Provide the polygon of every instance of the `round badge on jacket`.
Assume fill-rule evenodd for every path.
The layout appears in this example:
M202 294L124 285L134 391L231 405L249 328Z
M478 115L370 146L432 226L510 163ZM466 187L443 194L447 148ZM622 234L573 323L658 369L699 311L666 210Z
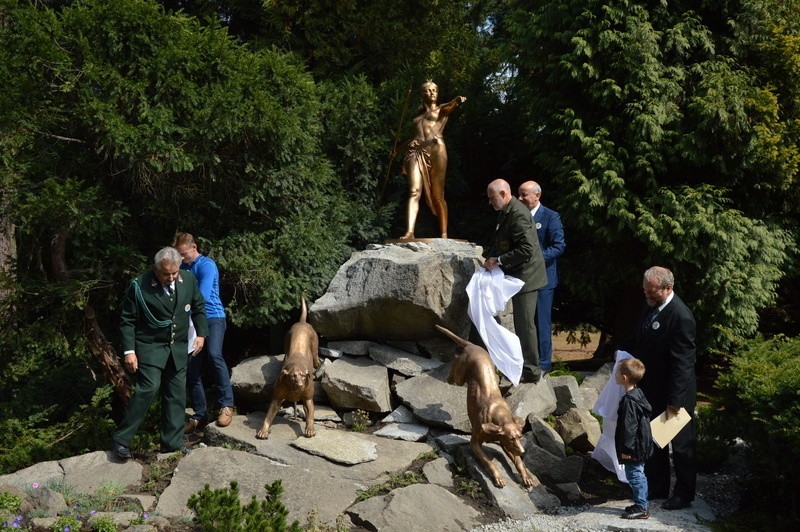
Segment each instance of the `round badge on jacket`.
M658 321L654 321L652 324L653 331L659 329L660 325Z
M191 307L190 308L190 304L186 304L185 307L185 311L188 312L189 312Z

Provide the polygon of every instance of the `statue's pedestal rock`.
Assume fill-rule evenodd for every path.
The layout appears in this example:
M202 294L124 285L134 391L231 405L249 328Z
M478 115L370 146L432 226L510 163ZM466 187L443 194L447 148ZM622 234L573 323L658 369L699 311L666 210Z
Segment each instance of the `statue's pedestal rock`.
M380 340L418 340L440 336L433 325L439 324L466 338L469 334L470 322L467 312L468 301L466 286L472 276L482 265L482 249L474 244L450 239L426 239L426 242L414 241L384 245L371 244L366 251L355 252L346 263L341 266L325 294L311 305L309 319L320 335L328 339L345 338L349 339L360 338Z

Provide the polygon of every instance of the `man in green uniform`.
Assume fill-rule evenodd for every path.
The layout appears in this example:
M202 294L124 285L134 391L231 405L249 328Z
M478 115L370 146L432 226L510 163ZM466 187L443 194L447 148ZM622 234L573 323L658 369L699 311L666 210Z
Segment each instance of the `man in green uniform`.
M524 361L521 382L539 382L542 372L539 366L539 354L535 318L538 290L548 284L544 260L530 212L511 192L510 185L500 178L490 183L487 189L489 202L495 210L499 212L497 225L492 243L487 249L487 257L483 266L488 270L499 266L505 274L524 281L524 287L512 298L514 329L519 338Z
M135 389L122 421L113 436L113 451L120 459L127 460L132 456L129 448L134 435L145 416L157 393L161 390L162 408L160 427L161 431L161 452L183 451L183 435L186 395L186 372L189 354L188 343L189 317L193 321L198 336L193 345L193 354L201 350L208 331L204 301L195 277L190 271L180 270L181 256L175 248L165 247L155 255L153 269L139 276L132 281L123 300L120 325L125 369L135 375Z

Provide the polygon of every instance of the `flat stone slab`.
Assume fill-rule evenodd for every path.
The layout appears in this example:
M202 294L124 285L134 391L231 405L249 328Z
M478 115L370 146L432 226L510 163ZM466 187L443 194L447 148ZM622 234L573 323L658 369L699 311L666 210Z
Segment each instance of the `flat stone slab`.
M363 486L388 480L388 472L398 472L407 469L419 455L434 449L427 443L388 439L366 434L358 434L359 438L376 444L377 459L353 465L337 463L296 448L290 444L299 438L306 439L303 435L304 423L276 416L268 440L258 440L255 433L261 428L265 412L254 412L246 415L235 415L231 424L224 429L210 424L205 430L205 442L210 445L231 445L247 449L277 463L316 471L354 481ZM317 424L316 429L325 429Z
M365 527L369 530L379 530L383 532L442 531L441 532L470 530L480 524L478 521L479 513L448 490L432 484L415 484L410 486L396 489L384 496L376 496L353 505L347 512L354 524Z
M350 465L377 460L377 444L364 439L357 435L349 432L333 430L318 429L315 437L309 438L298 438L290 444L294 447L335 462Z
M106 483L115 483L125 487L138 484L142 480L143 466L134 460L120 462L111 451L97 451L56 461L43 462L7 475L0 476L0 484L8 484L24 488L29 488L35 483L44 486L50 483L63 483L72 488L76 493L93 494Z
M309 514L316 509L319 520L324 523L332 523L355 500L360 485L350 480L335 477L311 467L297 467L278 464L266 458L241 451L230 450L219 447L200 447L181 459L175 470L170 484L160 497L155 511L166 517L192 517L194 513L185 506L189 497L202 490L206 483L212 489L229 488L232 480L237 480L241 502L247 504L254 494L259 501L264 499L266 492L264 486L280 478L284 491L281 500L289 511L288 521L296 519L303 525Z
M388 438L399 439L407 441L419 441L423 440L429 431L428 427L423 425L411 423L393 423L385 426L373 433L374 435Z
M442 365L441 361L436 360L416 355L388 345L374 343L369 348L369 357L373 360L381 364L406 376L415 376L421 374L422 372L431 370Z

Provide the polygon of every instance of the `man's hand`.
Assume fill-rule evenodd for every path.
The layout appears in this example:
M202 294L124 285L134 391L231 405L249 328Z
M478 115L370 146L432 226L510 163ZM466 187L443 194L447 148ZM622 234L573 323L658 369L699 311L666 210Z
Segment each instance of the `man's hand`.
M202 349L204 345L204 337L197 337L194 342L193 346L193 350L191 354L193 357L197 355Z
M485 260L483 267L487 270L490 270L497 266L498 266L498 259L495 257L490 257Z
M124 356L123 364L126 370L131 373L135 373L138 369L138 358L135 353L129 353Z
M668 419L670 418L678 415L680 408L680 407L675 406L671 405L667 405L666 414L666 418Z

